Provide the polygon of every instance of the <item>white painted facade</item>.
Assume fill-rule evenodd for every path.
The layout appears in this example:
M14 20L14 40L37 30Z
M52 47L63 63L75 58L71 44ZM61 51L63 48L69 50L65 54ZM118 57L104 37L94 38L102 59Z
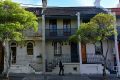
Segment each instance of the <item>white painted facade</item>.
M17 42L16 51L16 62L15 64L11 64L9 71L9 73L36 73L37 71L34 70L33 67L30 66L30 64L34 66L34 68L41 68L39 69L40 70L42 70L37 72L42 72L43 66L42 61L43 63L42 59L37 58L37 56L42 55L43 57L42 48L42 34L41 36L42 30L42 20L39 20L39 26L37 34L32 31L28 31L24 33L28 36L25 39L26 41L24 45L21 47ZM54 56L54 51L53 40L46 40L45 43L45 56L47 60L48 61L50 62L55 59L56 61L57 57L59 59L62 59L63 63L64 67L64 72L67 74L85 74L102 74L103 66L94 62L95 63L90 64L86 62L85 64L76 63L71 62L71 57L72 57L71 53L71 49L72 49L70 44L67 40L65 41L61 41L62 43L62 58L61 57L59 58L58 57ZM109 45L107 60L112 61L112 66L114 66L114 57L115 53L114 46L114 41L108 41ZM88 55L98 58L98 57L102 57L100 56L95 54L95 45L89 43L87 44L86 45L86 57L87 59ZM32 42L34 46L33 47L33 55L28 55L27 52L27 46L26 46L28 42ZM59 18L58 20L57 18L57 29L63 29L63 19ZM77 25L77 17L76 15L76 19L71 19L71 28L78 28ZM103 46L103 54L105 54L107 50L107 43L106 41L102 41ZM49 73L58 74L59 70L59 68L57 64L56 67ZM46 19L45 22L45 28L48 29L49 29L49 19ZM117 24L120 25L120 20L117 20ZM8 55L10 51L9 50L7 46L5 47L8 49L7 51ZM107 71L108 74L111 72ZM83 20L79 21L82 22L82 21ZM8 44L10 45L10 43ZM10 46L8 47L10 48ZM33 36L30 36L31 35ZM80 55L80 52L79 53Z
M72 71L74 67L72 67L76 65L77 64L73 64L69 62L69 68L68 65L66 63L63 63L65 67L64 66L65 70L65 73L72 73L79 74L77 73L86 74L96 74L94 73L98 74L102 74L103 66L100 64L95 63L91 64L85 63L87 64L79 64L78 62L77 66L77 70L76 72ZM46 44L46 53L48 61L50 61L56 58L54 55L54 48L52 42L53 41L47 41ZM112 64L110 65L114 66L114 57L115 53L114 46L114 41L108 41L109 46L108 51L108 53L107 58L109 62L110 60ZM95 53L95 45L89 43L87 44L86 45L86 53L88 58L89 56L89 55L93 57L99 58L100 56L100 58L103 56L97 55ZM62 59L66 58L67 60L67 58L71 58L71 48L70 44L65 45L63 40L62 50L62 54L64 55L68 55L67 56L62 58ZM57 29L62 29L63 27L63 19L57 19ZM103 53L104 54L106 54L107 48L107 41L102 41ZM71 28L77 28L77 21L78 20L75 19L71 20ZM52 73L58 73L59 71L58 65L53 71ZM46 20L46 28L49 29L49 22L50 21ZM107 73L110 73L108 70ZM72 59L68 59L70 60ZM62 61L64 62L64 60ZM79 69L80 68L82 69Z
M21 65L25 65L33 62L37 62L37 56L38 56L42 53L41 50L41 41L34 41L36 42L32 44L34 44L33 51L33 55L28 55L27 52L27 46L26 45L22 47L18 46L17 47L17 52L16 55L17 53L16 58L17 56L16 60L16 64Z
M26 35L25 39L24 44L20 45L20 44L14 41L10 41L9 44L9 51L11 48L11 43L15 42L16 44L16 62L14 63L12 63L12 60L9 68L9 73L34 73L38 72L34 70L37 69L39 73L40 72L42 71L42 59L37 57L41 55L42 55L42 39L41 41L42 37L41 36L42 30L41 25L42 27L42 22L43 21L39 20L38 31L36 32L32 31L34 30L29 30L25 31L25 35ZM29 42L33 44L33 55L28 55L27 50L27 45ZM11 54L11 60L13 59ZM10 52L12 51L8 52L8 55Z
M32 37L34 38L29 38L31 42L32 41L34 45L33 50L33 55L27 55L27 49L26 45L28 41L26 42L24 46L17 45L16 60L16 64L12 65L11 64L10 72L21 73L32 73L36 71L32 69L29 65L29 64L34 63L39 64L38 62L41 60L37 59L37 55L38 57L41 53L42 55L42 48L41 44L42 46L42 41L38 39L40 39L41 38L36 38ZM70 42L64 41L63 40L62 49L62 59L64 59L63 61L65 73L79 74L81 71L81 74L93 74L98 73L96 74L101 74L102 72L103 67L99 64L81 64L81 67L79 63L71 63L71 47L69 43ZM45 48L46 55L46 59L49 61L51 61L56 58L54 55L54 48L52 42L53 41L46 41ZM89 55L93 55L94 57L95 53L95 46L92 44L86 44L86 54ZM114 43L113 41L109 41L109 44L108 59L113 60L114 47ZM57 22L58 29L62 29L63 27L63 19L58 19ZM77 28L77 21L78 20L75 19L71 20L71 28ZM105 55L107 48L107 46L106 41L101 42L103 43L103 52ZM56 73L57 74L59 70L59 69L58 65L55 69L53 69L52 73ZM46 20L46 29L49 28L49 22L50 21ZM39 26L39 31L41 31L41 22ZM64 61L68 61L68 63L64 63ZM78 70L74 70L75 66L77 69ZM27 40L29 39L27 38L26 38ZM98 57L100 56L98 55L97 55ZM41 67L42 69L42 64ZM30 35L30 32L29 33Z
M62 49L62 53L63 59L66 59L69 63L71 59L70 60L71 56L71 48L69 44L68 42L68 44L64 43L63 42ZM52 42L46 42L46 56L48 60L49 61L50 61L56 58L54 55L54 45L53 47Z

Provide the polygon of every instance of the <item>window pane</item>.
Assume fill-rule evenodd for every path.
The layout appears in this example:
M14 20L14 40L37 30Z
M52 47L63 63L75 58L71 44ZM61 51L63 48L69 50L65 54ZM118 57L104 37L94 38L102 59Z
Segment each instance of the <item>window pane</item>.
M71 22L70 19L64 19L63 22L63 28L65 32L68 31L70 31L71 26Z
M71 32L71 23L70 19L64 19L63 22L63 28L64 36L69 36Z
M55 31L57 28L57 20L56 19L53 19L49 20L49 28L51 31Z
M27 46L27 54L29 55L33 55L33 44L32 43L28 43Z
M54 55L56 56L60 56L62 53L62 44L59 42L54 42Z

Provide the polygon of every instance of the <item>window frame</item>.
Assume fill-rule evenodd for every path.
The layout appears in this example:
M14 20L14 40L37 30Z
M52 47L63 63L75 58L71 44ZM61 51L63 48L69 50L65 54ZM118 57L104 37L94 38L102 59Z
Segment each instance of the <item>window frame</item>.
M50 32L56 32L57 30L57 20L55 19L50 19L49 22L49 28Z
M71 19L63 19L63 31L64 35L70 35L71 31Z
M27 55L33 55L34 53L34 44L32 42L28 42L27 45L26 49L27 47ZM28 44L32 44L32 47L30 48L28 48ZM30 52L32 51L32 53L31 53L30 54L28 50L30 50Z
M53 44L54 50L54 56L61 56L62 54L62 43L60 42L53 42L54 46Z

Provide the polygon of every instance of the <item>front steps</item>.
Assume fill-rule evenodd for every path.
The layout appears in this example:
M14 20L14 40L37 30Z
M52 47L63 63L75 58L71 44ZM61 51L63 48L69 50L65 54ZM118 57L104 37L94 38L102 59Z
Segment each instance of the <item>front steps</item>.
M42 72L40 67L42 66L38 64L33 63L35 64L23 65L11 65L10 70L9 68L9 73L32 73L41 74Z
M42 74L42 68L43 70L42 65L42 64L33 63L28 65L34 70L35 74Z
M9 68L9 73L34 73L34 70L30 67L27 65L11 65L10 70Z

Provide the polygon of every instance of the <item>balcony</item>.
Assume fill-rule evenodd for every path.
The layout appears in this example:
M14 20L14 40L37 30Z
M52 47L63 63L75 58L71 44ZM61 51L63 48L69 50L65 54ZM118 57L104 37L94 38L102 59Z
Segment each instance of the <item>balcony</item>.
M36 32L35 32L32 30L28 30L24 31L24 35L27 37L41 37L42 36L41 29L37 29L39 30Z
M45 32L46 39L52 40L52 39L56 40L54 39L58 40L63 39L61 40L66 40L67 39L76 32L77 28L72 28L68 29L67 30L65 29L46 29Z

